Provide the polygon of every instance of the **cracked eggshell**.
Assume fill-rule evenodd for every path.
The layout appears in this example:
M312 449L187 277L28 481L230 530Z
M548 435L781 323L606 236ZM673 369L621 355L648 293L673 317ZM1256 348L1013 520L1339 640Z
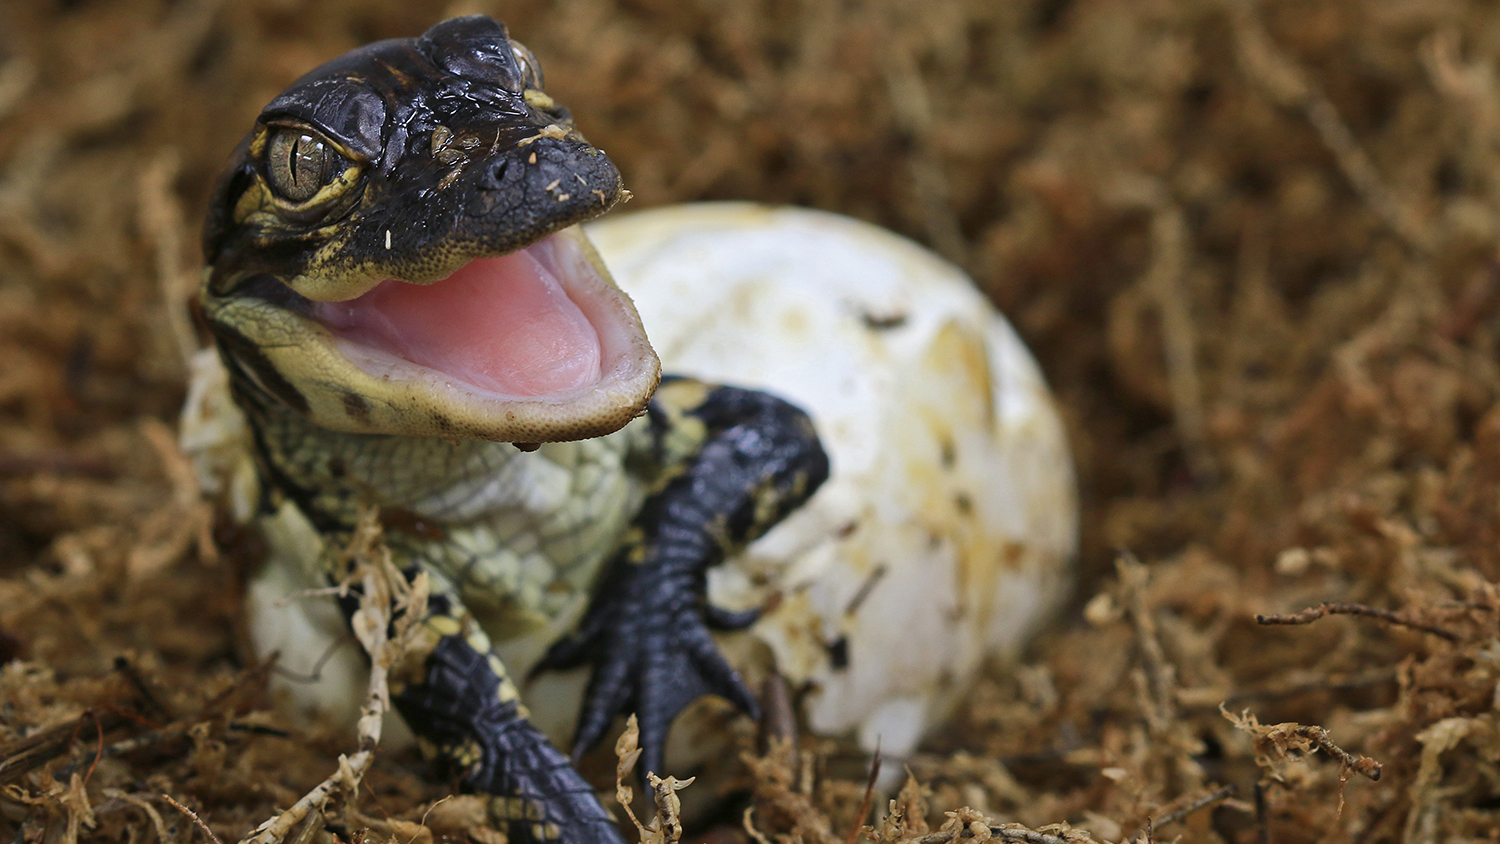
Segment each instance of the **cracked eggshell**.
M723 637L720 642L753 684L774 666L798 689L807 726L822 735L854 735L862 748L904 757L928 729L948 715L987 657L1012 655L1061 603L1071 579L1079 523L1074 473L1058 413L1034 360L1009 325L959 269L909 240L850 218L809 210L728 203L677 206L606 218L586 227L617 281L633 298L666 372L767 390L809 411L832 461L831 477L810 502L710 577L710 599L726 607L774 606L748 633ZM674 727L674 751L713 731L685 719Z

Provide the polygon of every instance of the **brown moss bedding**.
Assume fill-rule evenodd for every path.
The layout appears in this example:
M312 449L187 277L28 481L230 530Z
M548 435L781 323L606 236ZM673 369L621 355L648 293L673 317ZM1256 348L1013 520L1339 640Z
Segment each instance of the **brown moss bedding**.
M185 306L197 279L196 229L212 176L261 104L308 67L369 39L416 34L443 16L484 10L506 20L548 69L550 89L622 167L638 207L707 197L793 202L854 214L916 237L969 269L1037 352L1069 420L1085 499L1083 577L1076 605L1019 665L980 684L961 718L906 764L916 781L877 836L888 843L922 834L961 807L1034 827L1066 822L1099 838L1248 842L1493 840L1500 825L1500 647L1500 358L1500 98L1500 11L1490 4L1417 0L924 0L643 0L488 3L342 0L7 0L0 8L0 659L0 838L30 842L204 840L163 793L194 809L221 838L234 840L327 775L344 744L292 729L269 706L235 633L237 594L256 542L216 520L173 442L187 350L199 342ZM758 793L753 823L770 841L845 842L865 787L813 742L745 768ZM493 840L464 829L462 800L424 814L449 787L425 781L419 758L381 759L347 820L377 840ZM1342 602L1303 626L1258 625L1256 616L1297 611ZM696 836L749 841L737 814ZM988 826L961 812L949 826L983 839Z

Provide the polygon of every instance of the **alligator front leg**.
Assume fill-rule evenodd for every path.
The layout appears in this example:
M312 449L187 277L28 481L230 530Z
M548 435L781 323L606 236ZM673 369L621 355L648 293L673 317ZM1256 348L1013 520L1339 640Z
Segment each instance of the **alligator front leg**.
M828 461L805 412L766 393L672 378L663 383L650 408L654 450L650 457L661 473L656 492L650 495L610 568L577 634L553 647L538 668L561 668L592 662L594 668L579 719L573 754L577 757L599 743L617 715L635 712L639 719L642 753L640 773L662 773L666 735L678 712L704 694L719 694L756 718L755 699L718 649L708 629L733 629L753 623L758 612L732 614L707 604L706 571L756 538L806 500L827 477Z
M433 747L440 761L459 774L467 787L492 795L491 814L504 825L511 844L624 844L616 824L568 759L531 722L501 661L492 653L488 639L462 605L449 594L432 596L425 624L434 642L419 681L393 686L393 702L415 731Z

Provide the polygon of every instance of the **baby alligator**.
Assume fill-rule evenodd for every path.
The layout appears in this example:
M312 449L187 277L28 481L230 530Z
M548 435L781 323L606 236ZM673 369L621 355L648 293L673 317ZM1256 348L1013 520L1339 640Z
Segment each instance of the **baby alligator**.
M266 106L217 185L203 235L208 264L200 304L250 427L270 507L290 501L334 548L349 538L362 508L379 508L398 567L431 577L421 670L392 685L394 705L470 789L493 795L492 811L514 840L598 844L622 839L591 787L535 727L475 615L513 630L572 627L541 661L544 668L593 665L575 737L575 755L599 743L618 714L639 714L644 769L660 771L668 727L683 707L707 693L723 696L754 716L757 703L717 648L708 630L744 627L755 613L727 613L706 601L706 572L804 502L827 476L828 461L804 412L766 393L661 376L630 299L618 290L576 225L609 210L624 194L616 167L575 130L568 111L546 94L536 61L498 22L476 15L442 22L417 39L388 40L357 49L307 74Z

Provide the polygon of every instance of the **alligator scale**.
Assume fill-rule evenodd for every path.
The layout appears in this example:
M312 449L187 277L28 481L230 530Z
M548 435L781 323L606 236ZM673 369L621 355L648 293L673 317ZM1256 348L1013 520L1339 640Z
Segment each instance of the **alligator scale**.
M794 681L808 727L906 751L955 700L987 652L1012 650L1059 599L1073 552L1076 508L1061 430L1034 365L1012 333L952 267L889 235L830 215L729 206L653 212L598 224L603 260L578 225L606 212L624 195L615 165L577 133L568 112L545 93L535 58L488 17L445 20L418 38L373 43L312 71L267 105L218 184L203 237L208 264L200 302L219 360L200 360L183 436L213 487L253 504L273 557L250 594L262 650L321 652L313 634L341 614L335 602L279 602L290 591L329 584L331 550L346 541L362 508L378 507L397 566L432 579L421 675L392 686L395 708L470 790L495 796L490 809L514 841L620 842L614 821L553 739L581 754L601 741L621 714L640 716L644 771L695 764L692 753L666 752L673 721L716 698L756 718L755 684L773 672ZM325 708L341 694L333 681L310 693ZM673 373L663 378L648 328ZM779 336L766 319L800 329Z

